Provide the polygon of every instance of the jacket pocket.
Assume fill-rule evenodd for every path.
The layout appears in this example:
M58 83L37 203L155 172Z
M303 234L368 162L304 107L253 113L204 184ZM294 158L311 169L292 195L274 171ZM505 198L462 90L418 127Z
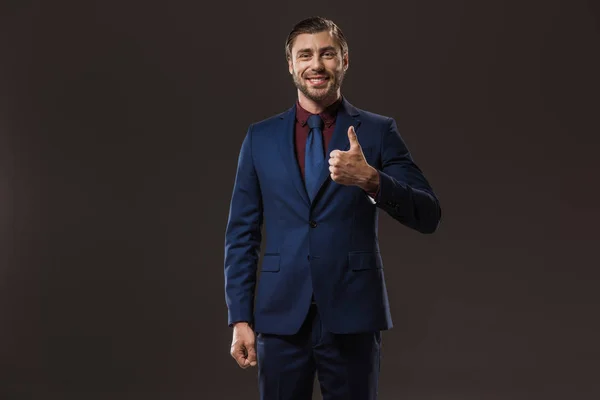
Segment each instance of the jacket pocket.
M278 272L280 269L280 255L278 254L264 254L261 267L261 271L274 272Z
M379 252L349 252L348 255L349 266L351 270L356 271L378 269L382 269L382 263L381 258Z

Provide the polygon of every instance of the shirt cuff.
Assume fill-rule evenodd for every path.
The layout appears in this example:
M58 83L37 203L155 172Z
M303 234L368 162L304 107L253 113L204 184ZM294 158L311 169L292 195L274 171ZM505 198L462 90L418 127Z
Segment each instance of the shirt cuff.
M376 204L380 189L378 188L379 189L375 192L366 192L370 201L374 204Z

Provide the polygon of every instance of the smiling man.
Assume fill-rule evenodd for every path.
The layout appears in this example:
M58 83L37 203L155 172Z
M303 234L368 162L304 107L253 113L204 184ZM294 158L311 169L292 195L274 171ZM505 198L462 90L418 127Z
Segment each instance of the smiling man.
M340 28L330 20L314 17L299 22L288 36L285 47L287 62L298 96L296 104L285 112L250 126L241 146L225 237L225 290L229 324L233 329L231 355L242 368L258 366L260 396L262 400L311 399L314 379L317 373L323 400L376 399L380 361L381 331L392 328L392 323L378 239L377 220L380 209L406 227L428 235L437 229L441 216L440 205L430 185L412 158L398 131L394 119L357 109L341 95L341 85L349 65L348 45ZM259 261L263 223L266 237L263 258Z

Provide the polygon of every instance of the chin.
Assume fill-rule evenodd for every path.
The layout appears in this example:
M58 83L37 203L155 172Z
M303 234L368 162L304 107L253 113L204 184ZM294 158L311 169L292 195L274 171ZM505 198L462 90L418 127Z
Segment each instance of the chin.
M310 96L306 96L308 97L312 100L318 102L322 101L328 98L330 94L326 93L320 94L310 93Z
M313 101L319 102L325 100L330 97L335 95L335 91L334 87L331 81L321 88L316 88L303 84L299 84L296 81L296 87L308 98Z
M328 96L329 92L328 90L323 89L317 90L313 89L309 89L308 91L313 97L324 98Z
M328 83L328 85L322 88L308 88L307 91L309 92L312 97L317 98L321 100L326 98L330 96L332 93L331 87Z

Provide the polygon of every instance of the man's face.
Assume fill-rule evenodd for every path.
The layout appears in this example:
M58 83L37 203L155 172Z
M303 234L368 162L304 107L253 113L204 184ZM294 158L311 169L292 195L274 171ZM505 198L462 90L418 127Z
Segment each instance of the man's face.
M348 65L348 54L342 54L341 48L334 37L327 31L311 34L300 34L295 39L291 51L291 57L288 61L289 71L298 90L309 99L316 102L321 102L331 99L337 99L344 75Z

